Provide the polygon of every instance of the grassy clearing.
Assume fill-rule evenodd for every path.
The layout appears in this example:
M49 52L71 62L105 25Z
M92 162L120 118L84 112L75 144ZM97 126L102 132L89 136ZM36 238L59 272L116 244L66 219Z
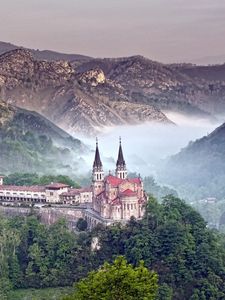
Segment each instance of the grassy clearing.
M72 287L65 287L63 288L56 288L36 289L22 289L11 291L8 298L10 300L58 300L64 295L69 294L73 291Z

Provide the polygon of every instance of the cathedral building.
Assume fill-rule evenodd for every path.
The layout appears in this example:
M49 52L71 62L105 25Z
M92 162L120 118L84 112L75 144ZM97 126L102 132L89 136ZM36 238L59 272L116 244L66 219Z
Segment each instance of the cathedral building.
M56 209L66 216L70 215L74 216L73 222L80 218L86 219L90 229L100 223L106 225L110 225L117 222L126 223L132 216L139 220L144 216L147 197L144 191L143 183L141 177L133 178L128 178L127 170L120 139L119 144L119 148L115 171L115 175L109 173L108 177L104 175L103 167L99 151L98 142L96 142L96 148L92 174L92 185L88 187L79 189L73 188L66 184L60 183L53 183L43 186L24 186L4 185L4 176L0 176L0 206L13 206L17 207L25 204L29 206L36 205L41 209L45 209L46 204L51 204L51 209Z
M128 221L132 216L138 219L143 217L145 210L145 205L147 201L147 197L144 191L143 183L141 177L135 178L128 178L126 164L124 159L122 147L120 138L118 156L116 166L115 175L104 176L103 166L100 157L98 142L96 142L96 146L95 157L93 165L92 180L92 191L93 198L92 203L94 211L99 214L102 219L107 220L111 220L111 222L118 221Z

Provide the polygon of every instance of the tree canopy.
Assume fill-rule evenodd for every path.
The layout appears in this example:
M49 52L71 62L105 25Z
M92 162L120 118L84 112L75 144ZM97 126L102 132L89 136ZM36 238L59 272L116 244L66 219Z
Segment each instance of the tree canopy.
M141 261L137 267L134 267L130 264L120 255L112 264L106 263L98 270L90 272L87 277L78 282L75 286L75 293L72 295L64 298L64 300L127 300L134 300L138 299L149 300L154 300L156 297L158 285L157 284L158 279L156 273L148 270Z
M126 225L119 224L107 227L100 225L89 232L82 231L78 233L70 232L67 228L65 220L61 220L50 226L42 225L36 216L8 218L0 217L0 299L6 299L7 294L10 289L27 288L36 288L66 286L79 282L76 288L78 293L80 287L85 287L91 277L97 285L96 274L104 274L103 279L107 280L113 273L119 263L125 268L124 272L138 270L143 269L145 273L147 268L152 275L152 269L158 276L158 286L157 300L225 300L225 238L216 231L208 229L203 218L191 207L176 197L168 196L160 204L152 196L149 200L145 216L142 220L131 219ZM92 249L92 243L94 239L98 241L98 247ZM115 261L118 256L124 256L123 260ZM102 270L111 270L108 275ZM140 265L140 261L144 261L144 266ZM85 277L84 281L79 281Z
M63 183L76 188L79 188L79 185L68 176L64 175L44 175L40 176L36 173L12 173L4 178L4 182L5 184L14 185L41 185L47 185L51 183L52 182L58 182Z

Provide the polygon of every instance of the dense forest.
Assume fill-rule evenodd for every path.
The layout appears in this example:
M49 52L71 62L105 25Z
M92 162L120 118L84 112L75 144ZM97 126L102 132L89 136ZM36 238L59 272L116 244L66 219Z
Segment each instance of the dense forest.
M224 182L225 180L225 123L224 123L209 134L201 138L191 142L178 153L165 160L161 167L159 174L160 180L175 187L178 191L180 195L190 201L195 201L209 197L214 197L220 200L224 200L225 190Z
M64 175L39 175L36 173L13 173L9 175L4 177L4 184L9 185L23 186L24 185L28 186L35 185L47 185L51 183L52 182L58 182L66 184L72 187L78 188L80 187L78 183L77 183L68 176Z
M142 259L146 267L158 274L159 286L157 297L158 300L172 299L179 300L183 299L202 300L208 299L212 300L225 299L225 238L215 231L208 229L205 222L199 213L179 199L173 196L167 196L160 205L154 198L150 198L144 219L140 222L132 218L126 226L116 225L109 227L98 226L91 232L82 232L78 234L68 231L65 220L60 221L49 227L41 224L36 216L32 215L26 218L16 218L6 219L1 216L0 221L0 299L8 299L9 291L13 289L28 288L37 288L70 286L74 283L87 276L90 271L96 270L106 262L112 263L116 257L123 255L129 263L136 267ZM93 240L97 240L97 244L93 249Z

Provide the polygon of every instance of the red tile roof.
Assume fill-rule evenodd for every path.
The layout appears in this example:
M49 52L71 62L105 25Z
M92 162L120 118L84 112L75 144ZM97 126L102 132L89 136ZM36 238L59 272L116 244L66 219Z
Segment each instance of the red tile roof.
M128 178L129 182L140 184L141 183L141 179L139 178L129 178L129 180Z
M127 182L126 181L133 183L139 184L141 183L141 179L139 178L133 178L121 179L115 176L110 175L106 177L106 181L110 184L114 186L118 186L119 185L123 182Z
M23 186L7 185L0 185L0 190L14 191L33 192L45 192L45 186Z
M126 190L120 193L121 196L136 196L137 194L137 193L129 189Z
M106 181L110 184L114 186L117 186L124 180L117 177L110 175L106 177Z
M69 185L61 183L52 183L48 185L46 185L47 190L48 189L58 189L62 188L69 187Z

